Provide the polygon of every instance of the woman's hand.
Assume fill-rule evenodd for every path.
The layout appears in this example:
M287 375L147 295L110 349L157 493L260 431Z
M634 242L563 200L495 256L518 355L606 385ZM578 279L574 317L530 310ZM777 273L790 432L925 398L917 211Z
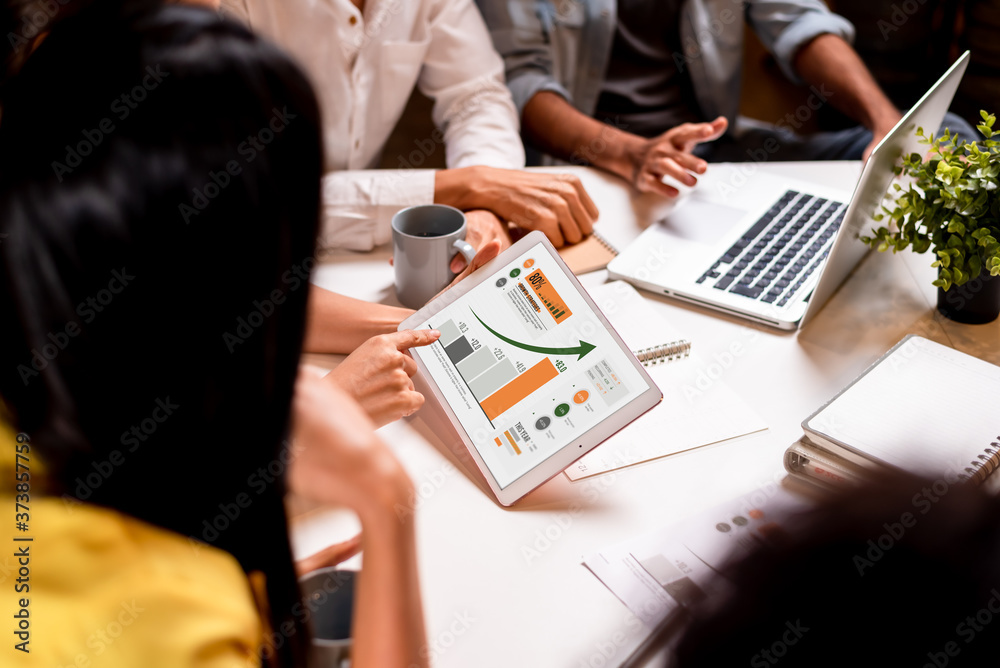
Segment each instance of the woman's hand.
M489 242L480 249L474 257L471 263L460 273L455 277L447 287L432 298L436 299L459 283L481 267L499 255L501 249L501 245L499 241L494 240Z
M348 393L363 407L377 428L413 413L423 405L425 397L415 390L412 379L417 370L416 362L405 352L410 348L430 345L436 341L441 334L435 330L406 330L373 337L362 344L326 377L331 384L335 384ZM442 294L498 255L501 243L491 239L476 255L473 260L451 283Z
M507 225L491 212L483 209L475 209L464 212L467 220L467 232L466 241L480 252L491 242L496 241L499 245L499 251L511 246L511 241L507 229ZM450 267L452 272L458 274L462 272L468 265L463 255L459 253L452 258Z
M359 347L328 375L328 379L347 392L363 407L377 428L403 417L410 415L422 406L425 398L415 390L411 377L416 373L417 367L414 361L405 351L410 348L429 345L437 340L440 334L435 330L405 330L371 338Z
M362 533L357 535L345 541L331 545L324 549L305 558L295 561L296 573L300 578L313 571L323 568L336 566L359 553L362 546Z
M286 474L286 481L291 491L315 502L345 506L357 512L362 525L362 545L365 555L362 577L357 580L352 619L352 664L358 668L374 668L380 666L427 666L426 640L417 569L415 525L412 514L398 514L398 508L409 507L415 494L412 482L389 448L374 433L374 425L359 405L334 383L327 382L309 369L302 369L297 380L292 408L293 455Z
M290 489L304 498L318 503L346 506L358 513L364 525L366 516L380 519L393 513L395 504L407 502L413 488L409 478L390 450L374 433L375 425L358 403L336 384L329 382L309 369L301 369L296 385L293 406L293 455L287 478Z

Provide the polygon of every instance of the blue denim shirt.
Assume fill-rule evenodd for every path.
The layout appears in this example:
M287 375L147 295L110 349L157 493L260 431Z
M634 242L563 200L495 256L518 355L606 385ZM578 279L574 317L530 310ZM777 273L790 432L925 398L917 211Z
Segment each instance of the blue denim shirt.
M562 95L583 113L594 115L613 40L617 13L616 0L477 0L498 51L504 57L507 81L520 114L526 104L538 91L551 91ZM799 49L817 35L832 33L852 42L855 30L849 21L833 13L819 0L686 0L681 9L680 42L683 51L674 55L679 70L690 74L698 103L706 121L724 115L735 128L739 107L745 22L751 26L791 81L802 83L791 62Z

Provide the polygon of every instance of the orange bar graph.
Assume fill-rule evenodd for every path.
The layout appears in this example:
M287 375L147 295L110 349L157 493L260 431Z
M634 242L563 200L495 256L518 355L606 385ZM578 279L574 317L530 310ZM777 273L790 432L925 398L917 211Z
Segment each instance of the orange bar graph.
M497 437L495 437L495 441L498 447L502 447L503 444L502 444L501 440Z
M489 419L493 420L549 381L557 376L558 372L550 359L546 357L526 371L485 399L480 404Z
M521 451L512 437L509 431L505 431L504 434L517 455L521 455Z
M539 269L529 275L526 279L552 316L554 320L558 323L572 315L572 312L541 270Z

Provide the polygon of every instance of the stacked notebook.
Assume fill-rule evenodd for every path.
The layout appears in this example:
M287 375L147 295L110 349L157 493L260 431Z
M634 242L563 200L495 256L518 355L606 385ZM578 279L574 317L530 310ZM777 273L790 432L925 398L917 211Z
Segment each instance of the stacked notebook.
M1000 399L1000 367L921 337L910 334L836 396L803 422L804 436L785 451L784 466L795 477L824 486L860 482L878 472L895 469L930 477L981 482L1000 464L1000 421L997 410Z

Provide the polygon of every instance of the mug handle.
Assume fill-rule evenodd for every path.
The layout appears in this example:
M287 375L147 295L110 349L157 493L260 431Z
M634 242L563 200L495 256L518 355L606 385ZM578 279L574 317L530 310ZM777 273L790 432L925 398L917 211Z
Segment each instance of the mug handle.
M464 239L458 239L453 243L453 247L464 256L468 264L471 264L473 259L476 254L476 249Z

